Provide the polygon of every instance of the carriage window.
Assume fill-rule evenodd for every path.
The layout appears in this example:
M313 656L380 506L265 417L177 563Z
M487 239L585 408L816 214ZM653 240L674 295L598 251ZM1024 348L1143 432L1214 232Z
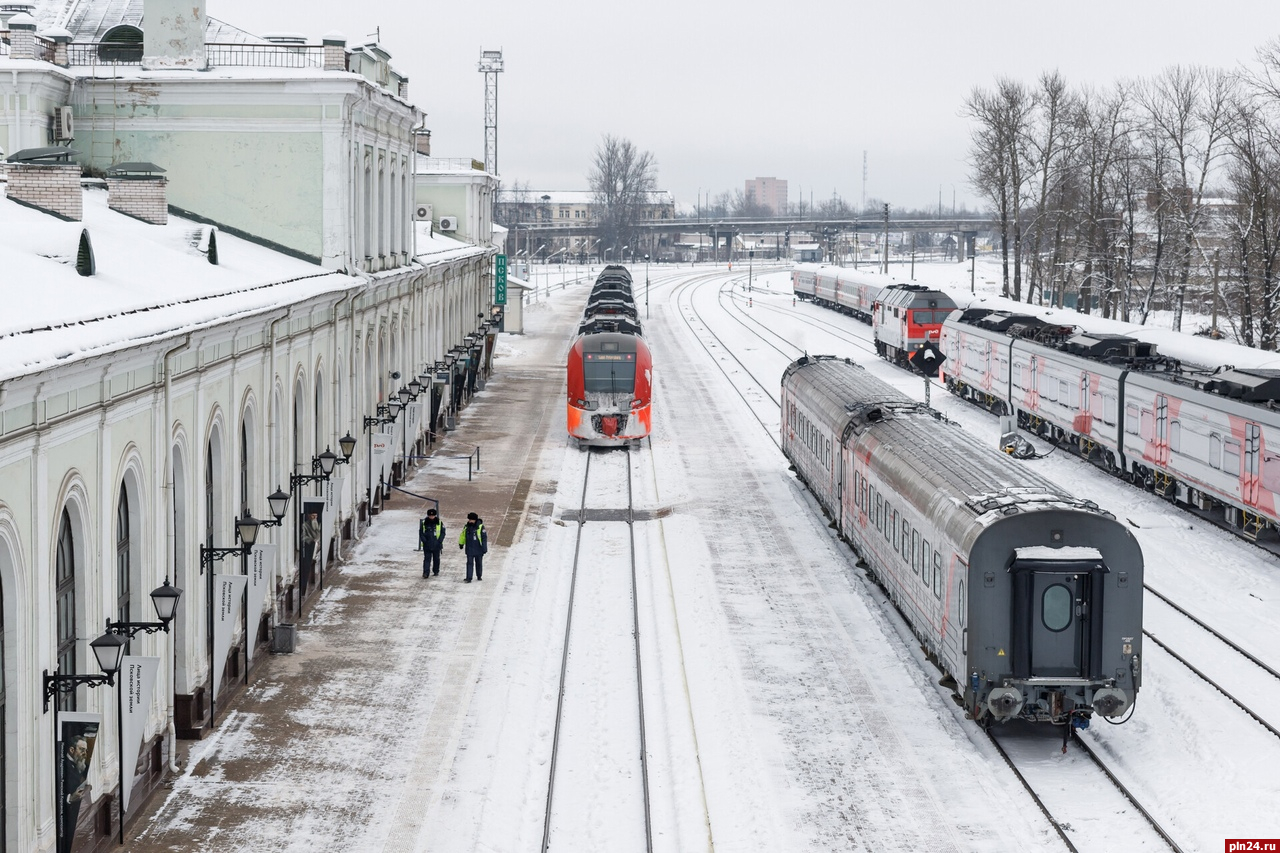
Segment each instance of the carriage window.
M1229 440L1223 443L1223 460L1222 467L1224 471L1233 474L1240 472L1240 458L1241 446L1239 442L1235 440Z
M936 551L933 556L933 566L934 570L933 579L933 589L936 598L940 600L942 597L941 581L942 577L942 554Z
M931 563L931 546L927 539L923 539L922 545L920 565L921 569L921 578L927 590L930 582L929 575L929 571Z
M1180 446L1180 434L1181 430L1179 421L1174 420L1170 423L1169 446L1170 450L1174 452L1179 452Z
M912 569L914 574L919 574L920 570L920 537L918 532L913 530L911 540L911 561Z
M1047 629L1053 632L1060 632L1064 630L1070 625L1072 616L1072 592L1063 584L1054 584L1045 589L1042 598L1042 622Z
M1139 421L1139 431L1141 436L1145 439L1150 440L1154 439L1152 426L1153 424L1153 414L1151 410L1142 410Z
M910 559L910 547L911 535L910 526L908 520L904 518L901 523L901 531L900 552L906 561Z
M1209 438L1209 464L1214 468L1221 468L1220 464L1222 444L1221 436L1216 433L1212 433Z
M882 524L882 513L883 509L882 500L879 494L873 488L874 502L874 511L873 522L877 529L880 529Z
M897 531L896 522L896 513L886 501L885 509L886 523L883 531L886 542L892 542L895 551L897 549L896 540Z
M1134 435L1139 435L1139 411L1136 404L1127 404L1125 411L1125 432Z

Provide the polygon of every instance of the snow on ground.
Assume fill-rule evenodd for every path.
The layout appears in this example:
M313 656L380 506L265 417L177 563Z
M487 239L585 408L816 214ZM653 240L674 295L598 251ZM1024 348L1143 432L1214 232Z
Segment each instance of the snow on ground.
M848 355L913 396L923 396L923 382L873 357L868 326L810 304L793 305L786 272L754 270L750 295L739 286L746 271L654 268L648 338L656 359L653 441L632 456L638 506L656 517L636 524L642 656L656 851L1060 851L1062 843L981 732L957 708L901 620L866 579L777 450L777 395L782 369L802 351ZM362 691L374 698L345 717L321 682L306 703L278 710L300 728L327 722L341 733L307 797L278 791L286 817L266 819L255 837L286 850L285 839L344 841L348 850L512 851L538 849L541 844L583 470L588 456L565 440L564 407L554 399L542 421L493 410L525 433L529 508L507 546L491 552L483 584L430 589L430 606L355 630L398 665ZM1280 742L1169 658L1148 645L1145 682L1132 719L1117 728L1098 723L1086 734L1192 850L1220 850L1223 837L1273 836ZM636 750L633 662L627 664L629 561L608 523L584 543L586 617L575 623L564 756L573 769L555 783L560 849L617 849L635 819L636 771L625 758ZM1134 525L1153 584L1274 663L1280 660L1280 581L1274 558L1060 452L1027 464ZM497 354L498 377L550 377L549 396L561 394L563 356L587 293L586 279L547 291L525 306L526 336L501 336ZM387 512L379 517L341 572L364 594L375 581L412 610L413 559L404 555L416 519L409 512ZM266 720L233 711L212 741L196 747L192 759L252 754ZM193 826L219 787L200 787L189 770L174 790L186 792L156 819ZM933 388L932 404L995 447L996 419ZM353 597L326 594L306 641L347 624ZM602 481L588 489L587 508L621 507L623 486ZM219 828L225 849L254 849L247 829ZM428 466L430 475L459 481L465 472L441 459ZM618 477L624 455L615 451L600 472Z

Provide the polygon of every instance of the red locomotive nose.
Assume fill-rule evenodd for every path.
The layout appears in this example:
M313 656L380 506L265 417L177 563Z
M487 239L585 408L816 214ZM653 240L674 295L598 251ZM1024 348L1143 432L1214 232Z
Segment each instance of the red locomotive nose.
M618 428L618 417L603 417L601 420L601 430L606 437L613 437L617 434Z

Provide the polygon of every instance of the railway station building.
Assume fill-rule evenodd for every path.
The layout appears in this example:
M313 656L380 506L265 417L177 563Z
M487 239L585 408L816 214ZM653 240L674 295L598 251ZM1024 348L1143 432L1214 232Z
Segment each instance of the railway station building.
M3 5L0 15L0 269L7 305L0 327L0 851L104 850L174 768L176 740L209 736L267 651L288 649L297 619L416 455L426 453L486 372L493 345L491 212L495 176L429 164L421 111L380 45L253 35L207 15L204 0L45 0ZM104 684L97 654L124 656L112 684ZM58 787L71 773L89 784L84 797ZM313 546L303 515L314 510L321 527ZM181 589L170 619L163 610Z

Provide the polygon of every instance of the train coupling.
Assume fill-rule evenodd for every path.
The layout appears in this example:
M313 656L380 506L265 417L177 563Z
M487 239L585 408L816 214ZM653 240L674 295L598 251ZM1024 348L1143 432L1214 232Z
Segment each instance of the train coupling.
M1015 716L1021 711L1024 701L1022 691L1016 688L1008 687L1000 687L992 690L989 694L987 700L988 708L996 719L1002 721Z

